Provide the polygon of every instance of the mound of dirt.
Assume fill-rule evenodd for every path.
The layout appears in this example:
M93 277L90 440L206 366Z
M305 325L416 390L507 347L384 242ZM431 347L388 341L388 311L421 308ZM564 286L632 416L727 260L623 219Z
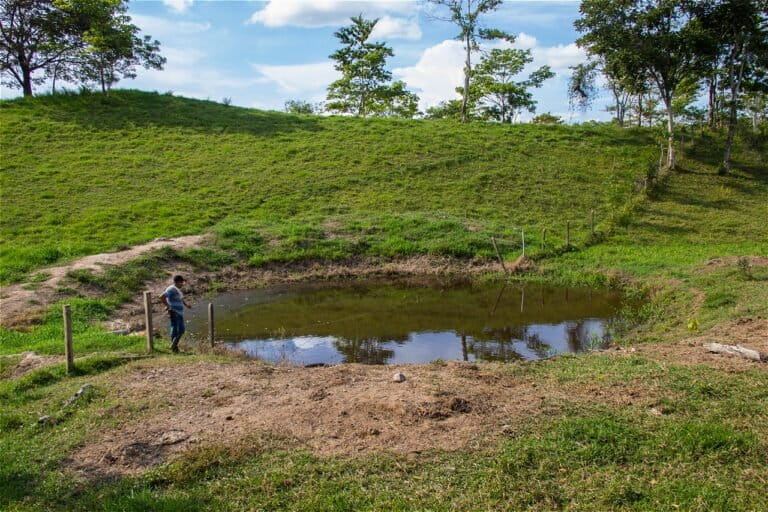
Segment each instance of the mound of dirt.
M541 408L543 395L533 382L500 374L488 368L459 363L436 365L393 367L346 365L311 369L267 366L256 362L220 363L205 362L171 367L145 367L113 383L122 403L139 401L157 404L148 415L96 435L72 457L70 467L87 475L136 474L197 443L208 442L235 442L257 432L273 432L295 440L318 455L351 454L381 450L411 455L432 449L456 450L471 445L478 446L491 437L501 435L502 427L537 414ZM392 370L404 372L408 379L402 383L392 382Z

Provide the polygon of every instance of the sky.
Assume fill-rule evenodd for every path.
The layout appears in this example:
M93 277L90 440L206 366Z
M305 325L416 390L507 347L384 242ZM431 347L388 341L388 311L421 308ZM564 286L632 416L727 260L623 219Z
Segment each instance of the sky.
M387 61L394 78L405 81L408 87L420 96L422 109L458 96L454 89L462 83L463 67L462 44L454 39L458 28L429 14L430 6L421 0L277 0L255 1L189 0L135 0L129 3L129 14L140 29L161 42L161 52L168 59L163 71L140 69L136 80L122 80L116 88L134 88L218 101L228 98L234 105L282 111L286 100L302 100L314 103L324 100L327 86L338 76L329 57L339 46L333 32L349 23L349 17L361 14L367 18L380 18L373 37L392 46L395 55ZM533 94L538 103L537 112L550 112L571 121L610 118L604 111L607 98L597 100L591 113L569 112L567 97L568 67L584 61L585 53L574 44L578 35L572 24L578 16L579 1L531 0L507 0L500 9L485 16L481 21L486 28L498 28L516 35L515 47L531 49L534 61L522 74L521 79L541 65L549 65L557 75ZM3 98L19 93L3 88ZM41 85L37 91L45 91L47 85Z

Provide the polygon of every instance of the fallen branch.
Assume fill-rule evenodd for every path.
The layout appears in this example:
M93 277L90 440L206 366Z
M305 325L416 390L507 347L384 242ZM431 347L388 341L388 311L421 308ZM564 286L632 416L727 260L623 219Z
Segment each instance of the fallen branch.
M706 343L702 346L709 352L736 356L759 362L768 362L768 354L763 354L755 350L750 349L737 345L728 345L717 343Z

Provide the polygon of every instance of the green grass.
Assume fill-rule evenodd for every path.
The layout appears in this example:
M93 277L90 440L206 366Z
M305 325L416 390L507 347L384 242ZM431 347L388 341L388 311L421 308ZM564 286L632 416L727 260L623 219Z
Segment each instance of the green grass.
M360 510L659 510L763 510L768 504L763 484L768 476L768 376L759 370L730 374L706 367L666 365L640 357L622 358L596 355L566 357L527 365L496 366L496 371L535 378L545 386L630 386L646 398L624 406L568 400L547 403L547 415L519 425L510 437L473 452L434 452L412 459L385 453L348 457L318 457L280 436L257 433L236 446L204 445L141 476L121 478L79 486L58 469L68 453L94 431L140 417L153 407L152 403L120 403L110 382L144 362L121 365L119 360L96 358L79 377L60 379L61 369L39 370L19 381L0 384L0 403L5 411L0 418L0 506L8 510L310 510L327 511ZM87 399L63 413L59 404L87 381L95 387ZM46 427L34 424L41 414L54 414L54 422ZM186 360L170 359L152 364L185 364L198 360L192 356ZM662 408L663 416L648 414L651 407Z
M532 243L544 227L553 243L564 238L565 220L573 221L574 241L586 238L589 212L595 209L598 222L604 223L627 201L637 180L644 176L655 156L654 136L648 131L622 130L607 126L463 125L450 122L308 117L230 107L215 103L135 91L117 91L108 99L99 94L61 95L0 102L0 139L3 149L0 189L4 206L0 226L0 284L22 280L37 268L80 256L119 248L157 238L212 231L218 234L220 246L253 263L372 256L394 257L421 254L492 258L491 234L514 241L501 247L507 252L517 251L517 227L527 228Z

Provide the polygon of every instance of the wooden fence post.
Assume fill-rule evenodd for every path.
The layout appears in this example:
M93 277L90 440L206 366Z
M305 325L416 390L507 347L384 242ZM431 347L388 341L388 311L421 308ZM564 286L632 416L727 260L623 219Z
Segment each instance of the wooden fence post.
M496 254L505 273L506 274L508 274L508 271L505 265L497 246L496 242L495 237L491 237L492 243L495 250Z
M214 308L213 303L209 303L208 306L209 333L209 339L211 347L214 347L215 328L214 321Z
M566 224L566 242L565 244L566 248L570 248L570 221L567 221Z
M541 249L544 250L545 250L546 246L546 238L547 230L545 227L542 231Z
M522 257L525 258L526 243L525 242L525 234L523 229L521 229L522 243Z
M147 351L151 353L154 349L153 338L153 318L151 296L151 292L145 291L143 294L144 301L145 315L146 341L147 343Z
M67 373L72 373L75 369L74 363L73 342L71 312L71 306L67 304L63 306L63 321L65 344L65 351L66 367Z
M594 239L595 231L595 211L591 209L590 222L590 231L591 237L593 237Z

